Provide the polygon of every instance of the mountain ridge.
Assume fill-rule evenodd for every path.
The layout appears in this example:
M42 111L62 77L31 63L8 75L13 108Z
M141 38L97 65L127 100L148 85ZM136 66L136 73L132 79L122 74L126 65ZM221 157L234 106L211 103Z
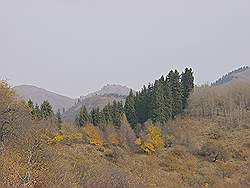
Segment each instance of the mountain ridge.
M237 82L249 82L250 84L250 67L248 66L243 66L228 73L224 75L210 85L213 86L219 86L227 84L229 84Z
M131 89L126 86L124 86L117 84L107 84L97 91L89 94L85 96L81 96L77 103L65 112L62 117L64 121L69 122L74 120L76 116L80 111L81 107L84 106L86 107L88 111L98 107L101 109L107 105L108 103L112 103L114 101L121 101L124 103Z
M15 91L19 98L24 100L27 101L30 99L35 103L33 104L38 104L40 105L43 101L48 100L51 104L53 108L54 111L66 109L70 108L77 100L78 99L73 99L69 97L59 94L56 93L33 85L19 85L12 88Z

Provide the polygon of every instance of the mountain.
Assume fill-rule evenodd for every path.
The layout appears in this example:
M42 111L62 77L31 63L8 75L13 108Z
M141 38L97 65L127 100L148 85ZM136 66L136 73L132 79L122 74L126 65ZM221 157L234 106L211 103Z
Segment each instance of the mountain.
M124 86L116 84L109 84L105 86L99 90L93 93L91 93L86 96L82 96L79 98L83 99L88 98L94 96L110 95L115 94L113 95L125 96L129 95L130 90L131 89L126 86Z
M13 88L19 97L27 101L30 99L35 103L33 104L41 104L44 100L48 100L51 104L55 112L59 109L62 111L64 109L66 110L73 106L77 100L51 92L41 88L35 86L29 85L21 85Z
M81 107L85 106L89 112L91 109L99 107L101 110L106 104L111 103L115 100L117 101L121 101L125 102L125 100L131 89L125 86L118 85L112 84L114 85L107 85L98 91L90 94L86 96L81 96L77 103L64 113L62 117L64 121L69 122L74 121L76 116L80 111Z
M213 83L210 85L214 86L218 86L228 84L241 82L245 82L250 83L250 67L246 66L245 66L228 73L229 74L223 76Z

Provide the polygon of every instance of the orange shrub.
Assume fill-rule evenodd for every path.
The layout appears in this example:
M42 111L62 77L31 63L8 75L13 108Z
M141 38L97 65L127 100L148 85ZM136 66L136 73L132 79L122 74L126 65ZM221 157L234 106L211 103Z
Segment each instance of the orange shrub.
M83 127L83 133L84 135L87 139L90 144L98 146L103 145L103 140L100 132L99 129L92 124L88 124Z
M108 143L114 145L118 145L119 143L118 136L116 131L113 127L112 129L109 129L107 139Z

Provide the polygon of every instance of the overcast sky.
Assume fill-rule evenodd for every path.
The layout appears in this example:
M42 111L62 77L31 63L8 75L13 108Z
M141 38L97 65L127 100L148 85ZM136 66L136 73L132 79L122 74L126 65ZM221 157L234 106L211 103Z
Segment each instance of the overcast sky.
M0 0L0 77L8 79L11 85L32 84L56 92L73 97L77 97L96 90L108 83L115 83L125 85L137 89L175 68L181 70L188 66L194 68L197 84L213 81L223 74L241 66L250 64L250 0L98 0Z

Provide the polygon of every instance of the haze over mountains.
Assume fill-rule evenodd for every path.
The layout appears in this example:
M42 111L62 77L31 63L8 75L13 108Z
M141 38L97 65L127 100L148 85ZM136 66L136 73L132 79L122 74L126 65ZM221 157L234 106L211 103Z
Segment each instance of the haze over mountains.
M113 102L114 100L119 101L124 101L130 90L128 87L114 84L110 85L107 85L95 92L91 93L86 96L82 96L78 99L74 99L54 93L38 87L30 85L23 85L17 86L13 88L16 92L19 97L27 101L30 99L36 104L41 104L44 100L48 100L52 106L54 111L61 110L61 111L65 110L64 118L67 120L74 120L75 116L79 111L82 106L86 106L88 110L98 107L102 108L107 104Z
M56 112L58 109L62 111L63 109L67 110L69 108L73 105L74 105L77 100L78 99L73 99L69 97L57 94L57 93L52 92L45 89L41 88L31 85L21 85L13 88L19 97L27 101L30 99L36 104L36 103L40 105L43 101L48 100L51 104L53 108L54 111Z
M65 110L62 118L66 121L73 121L75 117L79 112L82 106L86 106L89 111L94 108L98 107L101 109L106 105L113 102L114 100L119 101L125 101L126 97L129 93L130 89L126 86L124 86L113 84L108 84L99 90L95 92L89 94L85 96L82 96L78 99L73 99L69 97L60 95L35 86L29 85L23 85L17 86L13 88L20 97L26 101L30 99L35 103L40 104L45 100L49 101L53 107L53 111L57 111L59 108L61 111ZM250 83L250 67L246 66L235 70L219 78L216 82L212 83L212 86L218 86L228 84L241 82L245 82Z
M242 67L226 74L227 75L224 75L212 84L212 86L218 86L228 84L236 83L241 82L245 82L250 83L250 68L247 66L243 66L245 67Z
M112 103L114 101L121 101L125 102L126 96L129 94L130 90L128 87L114 84L111 85L107 85L98 91L87 95L88 96L81 96L77 103L69 109L63 114L63 120L67 122L74 121L76 116L80 111L81 107L85 106L89 112L91 109L99 107L101 109L107 105L108 103Z

